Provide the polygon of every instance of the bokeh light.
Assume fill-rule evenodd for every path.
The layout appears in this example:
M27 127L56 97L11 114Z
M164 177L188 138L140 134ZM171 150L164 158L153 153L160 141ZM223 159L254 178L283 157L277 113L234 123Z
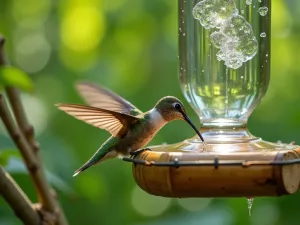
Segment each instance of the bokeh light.
M15 55L15 60L18 66L25 71L29 73L34 73L38 72L44 68L48 62L50 57L51 49L50 45L42 32L31 32L15 38L15 43L14 47Z
M103 37L104 33L104 20L103 15L94 5L88 6L83 5L83 6L72 7L71 9L66 12L63 18L61 26L61 35L62 41L66 46L72 50L80 52L90 51L97 47Z
M131 201L132 205L137 212L145 216L150 216L148 217L157 216L163 213L163 212L167 210L171 203L171 199L157 196L152 196L148 194L142 190L137 186L133 189L132 193L132 197Z
M49 13L51 9L51 4L52 4L51 0L12 0L11 9L13 17L14 18L16 23L20 26L28 28L37 27L41 26L46 20L48 17Z
M178 199L177 201L180 206L185 209L189 211L191 211L198 212L204 209L209 206L210 202L211 204L211 199L209 198L184 198L182 199Z
M32 124L35 129L36 136L37 135L38 135L46 129L49 122L49 115L44 102L38 97L33 95L23 94L21 98L24 106L24 109L27 114L29 122Z

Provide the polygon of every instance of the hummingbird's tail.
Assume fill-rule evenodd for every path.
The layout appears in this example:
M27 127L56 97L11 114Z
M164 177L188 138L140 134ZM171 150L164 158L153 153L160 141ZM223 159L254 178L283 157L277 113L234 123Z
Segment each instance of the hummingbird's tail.
M95 161L92 159L88 161L82 166L74 172L73 177L77 176L77 175L90 167L96 164L98 162L96 161Z
M74 173L73 177L77 176L77 175L90 167L103 161L107 159L117 157L118 155L119 154L115 151L114 150L106 153L102 153L104 152L100 151L101 147L87 162L74 172Z

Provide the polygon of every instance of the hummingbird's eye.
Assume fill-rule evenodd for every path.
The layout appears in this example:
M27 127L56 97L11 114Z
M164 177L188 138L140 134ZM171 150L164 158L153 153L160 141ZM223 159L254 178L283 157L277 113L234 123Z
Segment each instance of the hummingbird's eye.
M174 107L176 108L174 109L180 110L181 108L180 104L176 103Z

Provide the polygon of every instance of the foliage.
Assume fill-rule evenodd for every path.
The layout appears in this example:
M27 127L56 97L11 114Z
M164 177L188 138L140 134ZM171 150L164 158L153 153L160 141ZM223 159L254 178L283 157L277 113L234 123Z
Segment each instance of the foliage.
M131 175L131 165L118 160L112 160L96 166L73 179L72 175L74 170L87 160L108 136L107 132L98 130L61 113L53 105L58 102L83 103L75 91L73 83L77 80L88 80L108 87L123 96L142 110L147 110L161 97L167 95L177 96L184 100L178 84L177 73L177 1L163 0L89 0L85 1L73 0L60 1L42 0L0 0L0 32L7 37L7 52L12 64L31 75L29 80L24 74L11 83L32 91L31 79L35 86L34 94L24 93L22 97L30 120L36 130L37 138L40 143L41 153L54 183L71 225L92 224L128 224L132 225L173 224L220 224L243 225L299 224L297 205L299 194L274 198L258 198L254 200L252 216L248 216L246 199L192 199L182 200L161 198L148 195L137 188ZM300 121L299 86L300 79L299 54L300 22L299 23L300 1L288 0L272 0L272 72L270 85L266 96L249 121L249 127L252 133L267 140L300 143ZM193 135L193 130L179 121L168 125L160 131L150 144L171 143L180 141ZM0 199L0 224L20 224L5 203ZM7 162L5 149L14 149L12 143L8 140L6 131L0 125L0 163ZM27 175L17 172L12 175L32 200L36 199ZM189 107L188 112L193 121L198 121L196 116Z
M5 66L7 67L2 67L0 70L0 87L5 85L9 86L13 86L25 91L32 91L33 87L33 85L31 81L29 76L21 70L10 66Z

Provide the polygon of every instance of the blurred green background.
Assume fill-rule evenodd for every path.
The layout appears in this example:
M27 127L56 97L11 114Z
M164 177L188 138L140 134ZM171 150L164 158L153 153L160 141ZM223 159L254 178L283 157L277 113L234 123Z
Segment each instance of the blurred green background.
M92 168L87 172L73 179L72 172L88 159L109 135L109 134L72 118L57 110L53 105L59 102L84 103L75 92L73 83L77 80L87 80L107 86L130 101L142 110L149 110L161 96L174 95L184 100L177 80L177 1L173 0L67 0L63 1L45 0L0 0L0 32L7 37L6 50L12 64L30 74L35 86L34 94L23 94L22 98L31 122L35 127L48 178L56 189L71 225L94 224L110 225L115 224L142 225L213 224L236 225L268 225L299 224L299 194L274 198L258 198L254 200L251 218L248 214L246 198L198 199L167 199L148 195L137 187L131 175L131 165L119 160L111 160ZM300 19L300 1L290 0L272 0L272 65L270 86L265 98L252 115L249 122L249 128L252 133L267 140L300 143ZM195 135L193 130L183 122L177 121L165 126L150 144L173 143ZM6 168L34 202L36 197L30 180L17 157L12 157ZM0 197L0 225L10 225L21 224L15 217L4 201ZM16 149L1 124L0 129L0 152ZM189 106L188 111L192 120L199 124L197 117Z

